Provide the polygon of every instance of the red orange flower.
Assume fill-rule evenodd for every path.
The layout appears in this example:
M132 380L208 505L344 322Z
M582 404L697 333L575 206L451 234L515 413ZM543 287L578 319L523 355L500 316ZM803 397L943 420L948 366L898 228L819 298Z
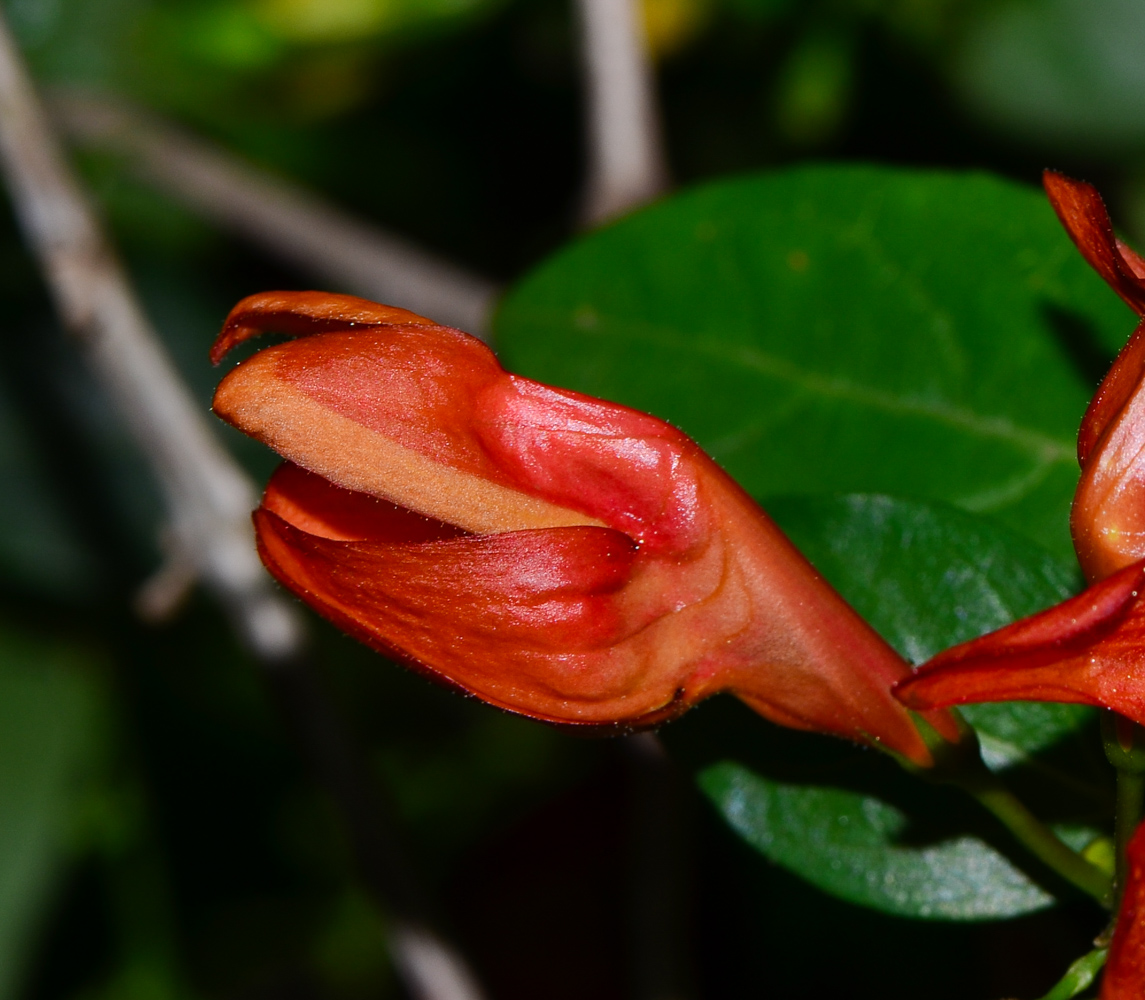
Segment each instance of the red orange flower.
M1092 585L1078 597L1006 628L941 653L896 687L896 693L904 703L917 709L985 701L1028 700L1079 702L1110 708L1145 725L1145 465L1145 324L1140 324L1119 355L1086 412L1079 431L1078 452L1082 473L1071 513L1071 528L1079 561ZM1047 171L1044 180L1052 205L1088 262L1139 315L1145 314L1145 261L1116 237L1101 198L1092 186Z
M212 352L216 361L235 344L266 329L306 336L259 352L223 378L214 401L216 413L290 460L274 475L255 519L260 553L270 572L317 610L363 641L498 706L557 723L640 726L670 718L711 693L730 691L774 722L884 746L922 765L931 757L909 714L891 697L890 686L910 669L821 578L750 498L683 433L647 414L508 374L480 341L410 313L344 296L315 293L270 293L247 298L233 310ZM934 714L930 723L951 740L958 734L948 715Z
M1127 847L1127 875L1117 922L1108 954L1099 1000L1140 1000L1145 982L1145 823L1138 827Z
M894 692L906 705L920 709L971 703L1016 700L1082 703L1114 709L1128 718L1145 725L1145 685L1140 677L1145 661L1145 562L1132 564L1067 601L987 635L944 651L919 668L914 676L897 684Z
M1084 415L1078 435L1078 459L1083 471L1071 512L1071 528L1078 557L1087 578L1093 582L1145 557L1145 395L1139 391L1145 367L1145 324L1139 324L1109 371ZM1047 171L1044 180L1052 205L1084 257L1139 316L1145 315L1145 261L1116 237L1099 193L1090 185Z

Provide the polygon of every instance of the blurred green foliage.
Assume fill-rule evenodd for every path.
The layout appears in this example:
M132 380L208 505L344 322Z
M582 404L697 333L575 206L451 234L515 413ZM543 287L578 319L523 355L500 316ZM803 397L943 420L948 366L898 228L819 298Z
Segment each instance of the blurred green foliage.
M651 210L559 255L512 291L500 326L506 361L532 374L649 408L683 424L759 494L867 489L926 496L928 504L889 499L882 520L836 499L784 500L785 525L856 604L912 656L1008 619L1069 585L1064 514L1075 471L1067 454L1080 408L1132 320L1075 257L1032 186L1046 161L1103 182L1127 228L1141 227L1140 10L1124 0L645 0L673 172L681 184L813 158L989 170L1017 181L821 169L720 183ZM0 619L0 938L0 986L27 998L382 997L401 993L383 948L386 921L359 888L337 814L302 768L248 659L203 595L167 627L145 627L130 615L131 594L157 563L162 514L148 471L54 322L44 291L7 215L0 222L5 357L0 369ZM7 0L4 7L39 78L120 92L458 261L501 280L517 279L574 235L583 157L575 23L564 0ZM318 624L325 679L391 795L445 926L466 946L496 999L632 996L626 906L628 774L616 743L585 741L466 702L396 668ZM756 995L762 968L777 996L908 997L1037 996L1099 930L1094 912L1074 901L1008 921L952 926L911 922L838 901L763 860L695 795L689 871L696 997ZM145 187L113 157L84 154L78 160L168 346L204 406L214 380L204 352L228 306L250 291L310 284ZM759 350L814 365L817 379L861 372L872 387L965 406L1051 438L1060 459L1020 502L967 503L1038 464L955 434L873 417L858 405L830 420L736 360ZM919 810L887 782L886 762L837 742L780 731L719 698L664 732L674 756L702 774L723 760L778 786L785 760L819 768L819 785L876 800L912 822ZM1104 822L1109 793L1089 723L1032 709L976 710L995 754L1038 807L1077 829ZM932 519L911 554L926 566L903 570L901 511ZM220 430L254 474L265 479L274 459L250 441ZM975 507L1054 549L1047 554L984 517L929 505L935 498ZM846 244L865 225L880 233L882 257ZM1063 774L1090 798L1057 813ZM1016 551L1004 580L1030 588L1010 601L995 571ZM1018 865L986 823L969 832ZM942 595L959 583L970 588L943 618ZM878 617L885 607L919 610L914 623ZM934 574L930 590L911 591L913 572ZM917 622L942 623L940 634L920 638ZM1026 891L1057 892L1030 872Z

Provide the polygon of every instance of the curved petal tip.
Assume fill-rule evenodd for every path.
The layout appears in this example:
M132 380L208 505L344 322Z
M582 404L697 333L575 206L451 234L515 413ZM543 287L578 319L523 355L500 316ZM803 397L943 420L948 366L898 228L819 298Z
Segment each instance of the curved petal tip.
M251 295L239 302L228 315L220 333L212 345L209 356L212 364L218 365L228 352L240 343L266 332L277 332L295 336L382 326L441 326L408 310L380 304L353 296L311 291L296 292L276 291Z

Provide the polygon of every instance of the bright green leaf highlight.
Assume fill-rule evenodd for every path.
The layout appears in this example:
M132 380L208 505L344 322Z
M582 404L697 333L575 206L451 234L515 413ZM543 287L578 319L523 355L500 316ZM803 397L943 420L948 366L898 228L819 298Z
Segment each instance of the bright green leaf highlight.
M704 770L699 784L735 831L769 858L838 897L887 912L917 918L968 920L1007 917L1047 907L1053 899L983 841L968 836L916 847L898 842L910 824L905 813L877 798L835 788L783 784L755 775L740 765L729 762Z
M511 370L657 413L690 433L754 495L869 491L924 496L996 516L1063 556L1070 551L1066 515L1077 477L1074 443L1078 422L1107 361L1134 328L1131 314L1089 269L1061 229L1041 192L984 175L923 173L868 167L824 165L709 184L637 213L559 253L510 292L496 321L498 344Z

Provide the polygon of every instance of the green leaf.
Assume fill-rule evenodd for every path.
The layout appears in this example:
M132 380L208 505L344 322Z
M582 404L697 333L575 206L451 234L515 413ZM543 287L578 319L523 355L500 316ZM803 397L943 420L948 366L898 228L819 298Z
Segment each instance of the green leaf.
M1070 551L1066 516L1078 474L1073 445L1078 423L1104 365L1132 330L1134 318L1079 257L1040 192L984 175L924 173L871 167L820 166L718 182L678 195L579 241L536 270L508 295L496 320L497 342L508 367L525 375L632 405L681 425L752 493L886 492L944 500L973 511L989 512L1063 556Z
M82 784L80 779L93 754L97 730L94 724L95 691L76 652L57 644L32 640L9 629L0 629L0 998L14 995L29 959L34 936L56 889L67 857L67 837Z
M833 895L892 913L920 918L974 920L1017 915L1050 905L1054 897L1037 876L1025 871L999 850L1001 842L985 828L965 825L983 820L967 799L938 799L882 776L870 755L846 754L828 763L811 759L806 749L780 751L778 744L760 754L747 747L729 760L725 738L717 758L700 764L700 785L732 828L765 856ZM854 495L838 497L778 498L767 504L770 513L831 583L906 657L919 662L948 646L996 628L1069 596L1079 585L1076 569L1002 526L944 505L881 496ZM1080 706L1016 703L968 707L965 714L979 731L988 765L1017 773L1057 811L1049 817L1072 824L1069 841L1083 847L1093 836L1094 795L1086 780L1045 756L1092 722L1093 710Z
M768 858L840 898L890 913L918 918L971 920L1009 917L1047 907L1054 899L998 853L976 837L964 836L916 847L900 841L911 823L902 811L877 798L835 788L787 784L768 780L735 763L727 762L707 769L700 774L699 784L735 831Z
M853 495L840 497L774 498L766 504L769 513L830 583L909 661L920 664L945 648L994 630L1072 596L1083 584L1075 562L1062 560L1002 526L947 506L878 495ZM962 711L979 732L986 762L996 769L1022 762L1088 723L1094 711L1079 705L1013 703L966 706Z

